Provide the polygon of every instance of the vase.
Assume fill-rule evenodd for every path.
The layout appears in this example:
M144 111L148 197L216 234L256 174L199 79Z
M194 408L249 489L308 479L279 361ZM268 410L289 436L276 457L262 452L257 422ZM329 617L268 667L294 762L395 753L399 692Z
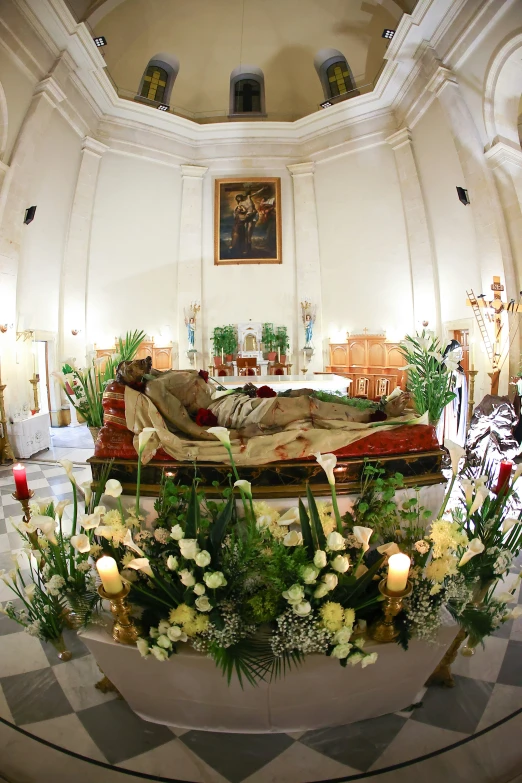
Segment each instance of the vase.
M57 652L58 658L63 661L69 661L72 657L72 653L68 650L64 639L62 634L59 635L61 636L47 640L53 645Z
M90 432L93 439L95 445L101 428L99 427L88 426L88 428Z
M472 603L475 607L481 606L490 588L498 580L494 579L490 579L475 588ZM461 650L461 655L465 657L470 657L474 655L476 646L481 642L481 637L476 637L470 634Z
M84 594L70 592L64 594L68 605L62 610L62 617L67 627L73 630L77 630L86 625L90 620L92 615L100 601L99 595L95 592L87 592Z

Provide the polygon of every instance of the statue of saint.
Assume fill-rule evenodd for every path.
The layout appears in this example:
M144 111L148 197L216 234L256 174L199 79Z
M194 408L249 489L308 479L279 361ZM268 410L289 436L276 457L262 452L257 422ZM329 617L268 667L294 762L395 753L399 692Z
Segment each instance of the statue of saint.
M312 347L313 332L314 320L311 314L307 313L304 319L305 331L305 336L306 342L305 347L308 348Z
M187 327L187 331L189 347L189 350L194 350L195 346L195 333L196 325L194 316L189 318L185 318L185 322Z

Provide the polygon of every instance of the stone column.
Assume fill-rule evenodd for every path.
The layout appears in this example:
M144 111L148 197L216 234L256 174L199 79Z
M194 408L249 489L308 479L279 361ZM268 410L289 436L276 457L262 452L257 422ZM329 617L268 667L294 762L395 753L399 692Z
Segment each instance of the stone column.
M399 177L408 241L412 287L415 328L421 330L423 321L429 321L430 327L437 331L440 324L440 303L436 270L433 260L433 253L423 196L413 149L411 131L407 128L403 128L385 139L393 149Z
M108 147L87 135L82 144L82 155L76 188L70 218L62 271L59 355L59 362L68 357L75 357L79 366L84 366L86 358L86 302L90 245L94 204L100 163L102 156ZM79 331L75 337L72 330Z
M187 331L184 319L184 311L193 302L201 303L202 295L202 222L203 196L203 180L208 167L187 164L181 166L182 182L181 216L179 242L177 285L177 306L179 369L203 368L203 349L202 330L204 313L200 312L197 321L195 340L195 347L198 353L193 366L186 353L189 347Z
M287 166L292 176L294 193L294 217L296 268L296 288L298 315L298 370L307 365L311 371L322 371L324 367L322 321L322 293L318 225L314 181L315 164L311 161ZM305 343L305 334L301 319L300 303L306 299L316 307L316 317L313 334L314 353L310 361L305 364L302 349Z

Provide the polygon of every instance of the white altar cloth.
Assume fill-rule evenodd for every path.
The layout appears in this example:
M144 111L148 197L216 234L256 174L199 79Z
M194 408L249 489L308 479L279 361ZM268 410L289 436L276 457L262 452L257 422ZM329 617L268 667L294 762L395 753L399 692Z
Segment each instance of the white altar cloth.
M379 658L375 664L362 669L360 665L343 669L337 660L319 655L308 656L303 665L288 671L285 677L270 683L262 682L257 688L245 683L243 690L234 674L230 686L212 660L180 644L176 655L164 663L152 658L143 659L136 648L115 643L104 626L93 625L81 632L81 637L104 673L120 692L133 711L145 720L180 728L245 733L293 732L351 723L406 709L413 701L453 640L458 629L456 625L440 627L436 644L413 640L407 653L396 644L380 644L368 641L365 650L379 652Z
M267 385L278 391L284 391L290 389L308 388L309 389L325 391L338 391L346 393L347 389L351 383L351 379L330 373L325 373L321 376L314 373L310 373L305 375L272 375L250 376L224 376L215 378L221 385L227 388L234 388L250 383L257 387Z

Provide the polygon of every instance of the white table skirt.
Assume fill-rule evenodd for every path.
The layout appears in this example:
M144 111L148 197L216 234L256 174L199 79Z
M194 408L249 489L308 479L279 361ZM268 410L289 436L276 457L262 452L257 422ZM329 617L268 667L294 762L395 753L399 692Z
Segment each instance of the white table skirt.
M252 376L220 376L215 378L219 383L227 388L235 388L243 385L247 383L251 383L257 387L267 385L278 391L284 391L290 389L294 389L307 388L315 390L330 391L339 391L345 394L347 389L352 381L348 378L334 374L326 373L322 375L311 373L304 375L274 375Z
M152 658L143 659L136 648L115 643L103 626L91 626L81 633L82 638L104 673L118 689L133 711L145 720L180 728L245 733L293 732L346 724L375 717L404 709L411 704L455 637L457 625L440 627L436 645L414 640L406 653L396 644L380 644L368 641L365 650L379 652L379 658L375 664L362 669L360 665L343 669L337 660L318 655L308 656L304 664L287 672L285 677L270 683L263 682L255 688L246 683L243 690L234 675L229 685L212 660L182 645L178 645L179 653L164 663Z
M43 450L49 449L51 444L50 427L50 415L46 412L42 412L22 421L18 421L8 424L8 429L11 442L14 453L17 459L26 459Z

